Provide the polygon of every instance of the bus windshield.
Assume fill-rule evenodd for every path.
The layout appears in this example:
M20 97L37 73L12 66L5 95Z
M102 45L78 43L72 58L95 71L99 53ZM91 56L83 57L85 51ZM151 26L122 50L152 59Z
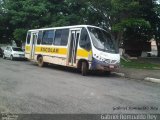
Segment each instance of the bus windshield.
M116 47L114 42L111 38L111 35L105 31L97 28L92 27L88 27L89 32L92 40L93 41L93 45L98 49L105 52L113 53L117 53L118 51L117 52Z

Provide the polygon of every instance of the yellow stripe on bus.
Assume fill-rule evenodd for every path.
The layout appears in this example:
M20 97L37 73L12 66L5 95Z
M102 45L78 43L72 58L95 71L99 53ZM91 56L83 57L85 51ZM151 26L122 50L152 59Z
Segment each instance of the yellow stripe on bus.
M49 47L35 46L35 53L45 53L54 54L67 55L67 52L68 48L53 47ZM82 49L77 49L77 56L79 57L88 58L88 56L92 54L92 53L93 52ZM30 52L31 47L27 45L25 47L26 52Z
M30 52L30 46L28 45L25 46L25 51L28 52Z
M39 52L40 54L40 52L44 53L55 54L56 53L57 54L66 55L67 53L67 48L63 48L53 47L46 47L36 46L35 48L35 52Z

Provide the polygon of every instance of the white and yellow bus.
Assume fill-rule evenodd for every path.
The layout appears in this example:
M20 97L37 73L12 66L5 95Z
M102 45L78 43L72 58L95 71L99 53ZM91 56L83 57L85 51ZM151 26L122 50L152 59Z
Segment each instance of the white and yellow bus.
M111 35L107 32L101 28L89 25L78 25L74 26L58 27L49 28L37 29L29 30L27 34L25 49L25 57L29 59L29 60L36 61L40 67L44 66L47 63L55 64L64 66L77 68L81 70L82 75L86 75L88 70L101 70L105 71L109 73L112 71L116 70L119 66L120 60L120 56L117 48L114 42L111 38Z

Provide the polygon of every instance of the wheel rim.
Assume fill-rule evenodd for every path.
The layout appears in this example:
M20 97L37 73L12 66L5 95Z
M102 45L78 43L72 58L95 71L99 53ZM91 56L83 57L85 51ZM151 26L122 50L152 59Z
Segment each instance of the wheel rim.
M42 63L42 59L40 57L39 62L41 65Z
M43 66L43 59L40 57L38 60L38 62L39 66Z

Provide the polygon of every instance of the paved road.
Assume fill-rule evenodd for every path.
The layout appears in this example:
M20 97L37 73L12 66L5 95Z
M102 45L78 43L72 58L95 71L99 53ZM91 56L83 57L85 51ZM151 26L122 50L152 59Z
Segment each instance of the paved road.
M91 73L89 76L85 77L81 76L76 70L72 69L65 69L64 67L52 66L43 68L39 68L36 64L26 61L16 61L4 60L0 57L0 112L26 113L160 113L160 85L158 84L147 82L135 80L131 80L117 77L113 75L109 77L102 74ZM143 108L144 110L141 109L145 106L148 108Z

